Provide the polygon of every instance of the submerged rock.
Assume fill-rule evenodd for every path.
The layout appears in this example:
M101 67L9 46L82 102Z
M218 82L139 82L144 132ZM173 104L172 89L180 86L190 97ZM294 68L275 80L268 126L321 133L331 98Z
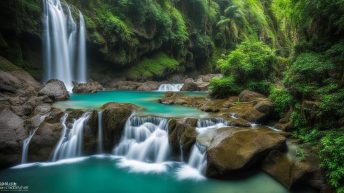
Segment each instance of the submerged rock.
M210 177L218 177L230 175L238 171L248 170L253 165L259 163L267 153L273 150L282 148L285 144L286 138L283 133L277 132L267 128L241 128L230 127L218 129L207 151L207 157L208 163L206 171L206 175Z
M53 100L59 101L61 100L65 100L69 98L69 94L63 82L59 80L55 79L51 79L53 80L49 80L45 86L40 90L38 94L41 95L46 95L52 99Z
M27 137L27 133L24 128L24 120L9 109L5 108L0 110L0 168L10 167L20 163L21 159L22 141Z
M82 83L78 83L74 84L73 91L75 93L93 93L104 90L103 86L98 82L94 81L90 81L92 82Z

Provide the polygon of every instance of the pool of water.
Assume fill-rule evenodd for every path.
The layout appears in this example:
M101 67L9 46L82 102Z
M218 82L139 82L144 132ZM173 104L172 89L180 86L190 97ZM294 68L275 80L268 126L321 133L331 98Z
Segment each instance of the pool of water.
M166 105L158 103L158 99L163 97L165 93L163 92L149 91L151 92L135 91L105 91L101 92L87 94L72 94L69 100L55 103L56 107L64 109L68 108L81 109L92 109L101 107L104 104L110 102L127 103L131 103L140 106L144 108L143 114L152 114L162 116L187 116L200 117L208 115L201 111L196 108L187 107L178 105ZM181 92L190 96L205 96L208 94L204 92Z
M21 166L0 171L0 182L15 182L20 186L28 186L29 192L36 193L74 193L78 192L87 193L93 193L97 192L108 193L201 193L288 193L289 191L266 174L262 173L257 174L245 179L230 181L222 181L206 179L200 175L197 171L183 163L175 162L156 163L150 164L126 159L121 157L103 156L95 156L91 157L77 158L66 160L62 160L52 163L46 163L30 164L25 166Z

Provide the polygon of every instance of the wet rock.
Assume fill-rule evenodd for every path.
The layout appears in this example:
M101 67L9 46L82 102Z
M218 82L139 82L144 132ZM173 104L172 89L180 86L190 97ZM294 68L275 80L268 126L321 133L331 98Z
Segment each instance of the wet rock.
M229 108L229 109L225 111L230 114L230 113L234 113L240 118L242 118L250 122L262 122L264 119L266 114L262 113L255 109L252 103L238 103L233 106Z
M138 111L142 110L142 107L140 107L136 105L128 103L120 103L111 102L104 104L101 108L101 109L116 108L120 108L129 109L131 111Z
M50 124L56 123L60 123L61 121L61 119L65 113L66 112L64 112L61 110L56 108L52 108L52 109L49 114L46 118L45 121L48 123L52 123Z
M34 135L31 140L28 152L28 161L30 162L47 161L51 160L56 146L58 143L62 133L61 133L63 128L62 124L60 122L56 123L50 123L46 121L44 121L39 127Z
M47 103L43 103L35 107L34 111L33 112L34 115L40 114L41 115L46 114L50 112L52 108L51 104Z
M277 149L281 149L285 143L286 139L284 135L267 128L234 128L224 128L218 129L207 151L207 158L208 162L206 171L206 175L210 177L221 177L229 175L238 171L244 171L258 163L262 160L264 156L271 151Z
M98 112L96 111L91 111L88 119L84 128L83 134L84 138L83 149L83 154L87 155L91 155L97 153L98 141Z
M105 108L104 109L102 115L103 130L104 142L104 151L107 152L111 152L114 146L114 145L118 144L121 138L125 124L127 120L131 115L133 113L133 109L129 105L127 108L124 106L109 106Z
M53 100L59 101L68 99L69 98L69 94L63 82L59 80L55 79L51 79L53 80L49 80L45 86L40 90L38 94L41 96L42 95L46 95L52 99Z
M172 104L189 106L194 107L200 107L205 101L206 103L206 97L199 97L191 96L187 96L181 93L170 92L166 92L164 97L158 100L160 101L157 101L163 104Z
M82 83L78 83L74 84L73 91L75 93L93 93L104 90L103 86L98 82L94 81L90 81L92 82Z
M200 91L201 89L199 88L197 83L193 82L186 82L181 89L181 91Z
M263 170L282 184L289 189L291 189L297 186L299 187L310 186L323 192L328 192L329 187L327 185L319 164L319 159L317 155L308 149L295 144L288 143L288 152L271 151L265 159L262 165Z
M9 109L5 108L6 109L1 109L0 114L0 168L4 168L12 166L20 163L21 159L22 141L27 137L27 133L24 128L23 123L24 125L24 120Z
M112 82L108 83L107 87L111 89L120 90L137 90L138 87L142 85L142 83L133 81L114 81L116 82Z
M203 104L200 109L203 111L208 112L217 112L221 111L224 107L223 108L223 103L227 102L226 101L225 99L215 99L208 101Z
M193 124L193 121L188 123L184 120L178 121L174 119L172 119L171 121L170 119L168 126L169 142L171 146L173 154L177 156L183 154L184 159L185 157L186 159L188 154L189 156L192 147L196 140L197 134L195 127L195 126L190 125L189 123Z
M160 84L158 82L152 81L148 81L143 83L137 88L137 90L142 91L151 91L156 90L158 89Z
M247 90L242 91L239 95L239 101L242 102L249 102L254 101L260 98L266 98L265 96L259 93Z
M66 118L66 123L71 124L75 122L75 120L79 119L85 112L83 110L77 109L72 109L74 110L69 110L68 113L67 120Z
M254 108L258 111L265 114L270 114L273 110L273 103L269 100L261 100L256 103L258 104L255 104Z

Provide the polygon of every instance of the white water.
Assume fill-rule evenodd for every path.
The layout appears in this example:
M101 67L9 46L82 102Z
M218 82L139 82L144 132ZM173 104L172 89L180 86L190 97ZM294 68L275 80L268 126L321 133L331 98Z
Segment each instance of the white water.
M197 123L196 131L198 132L198 136L197 138L202 141L202 144L201 144L197 142L193 145L188 162L188 165L196 169L201 173L203 174L205 169L206 164L207 166L206 155L206 149L205 145L209 144L215 133L217 129L228 126L228 123L222 119L199 119Z
M85 124L89 117L90 113L87 112L82 115L79 119L75 120L70 129L68 127L66 123L67 115L65 115L62 119L63 129L61 137L59 142L54 152L53 157L53 161L68 158L78 157L82 155L83 135L83 131Z
M180 91L183 86L183 84L161 84L158 89L158 91Z
M45 74L45 80L53 79L57 79L61 80L65 83L67 90L72 91L72 81L86 81L86 59L85 36L85 26L82 14L80 12L80 22L78 55L79 65L76 69L75 67L76 55L75 57L77 38L76 39L77 32L77 28L68 5L63 6L60 0L43 0L44 8L43 16L44 22L43 38ZM79 77L74 77L76 73ZM77 73L73 72L77 70Z
M102 153L103 151L103 134L102 119L102 113L100 110L98 113L98 142L97 140L98 144L97 145L98 153Z
M86 34L84 18L83 14L80 11L79 13L80 20L79 39L79 60L78 58L79 64L77 74L77 81L80 82L86 82L87 80L86 76L87 74L86 65L87 67L86 60Z
M124 156L129 159L141 161L146 162L152 162L157 163L162 162L167 160L170 150L169 151L168 135L167 130L168 120L164 118L152 117L140 117L133 115L127 121L125 127L124 134L118 146L114 150L114 154Z
M35 129L30 131L29 135L23 142L23 147L22 151L21 164L27 163L28 153L29 147L31 140L38 129L40 124L42 123L46 116L40 116L38 121L39 121L38 125Z

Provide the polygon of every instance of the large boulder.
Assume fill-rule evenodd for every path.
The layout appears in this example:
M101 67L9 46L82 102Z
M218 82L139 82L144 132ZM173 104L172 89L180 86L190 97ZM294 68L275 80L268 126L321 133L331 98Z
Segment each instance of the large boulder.
M95 81L90 81L92 82L82 83L78 83L74 84L73 91L75 93L93 93L104 90L103 86L99 83Z
M189 106L194 107L199 107L204 104L207 100L206 99L206 97L190 96L185 95L181 93L171 92L166 92L163 98L159 99L158 103L159 102L163 104L172 104Z
M239 95L239 101L242 102L249 102L254 101L260 98L266 98L265 96L259 93L247 90L242 91Z
M6 107L5 109L1 109L0 114L0 168L9 167L20 163L21 159L22 145L23 140L27 137L27 133L24 128L23 123L24 125L24 120L8 109Z
M40 124L39 128L36 131L31 140L28 152L28 161L31 162L38 162L47 161L51 160L52 156L53 156L54 150L59 141L61 137L63 127L61 123L60 122L54 123L49 123L46 119L44 122Z
M218 129L207 151L207 158L208 162L206 171L206 175L210 177L221 177L233 174L239 171L243 171L260 162L266 154L273 150L282 148L285 144L286 138L283 134L264 127L260 128L238 128L230 127L228 128L224 128Z
M262 165L263 170L282 184L289 189L293 188L298 187L310 186L323 192L328 192L329 188L323 175L323 173L320 168L319 159L317 155L311 151L309 151L309 148L301 147L299 145L288 143L288 152L271 151L265 159Z
M59 101L61 100L65 100L69 98L69 94L63 82L59 80L55 79L51 79L53 80L49 80L44 87L40 90L38 94L41 95L46 95L52 99L53 100Z
M156 90L158 89L160 84L158 82L152 81L148 81L143 83L137 88L137 90L142 91L151 91Z
M171 120L170 120L168 125L169 143L171 145L172 151L174 155L178 156L182 155L185 159L190 153L191 149L193 145L196 141L197 133L195 127L197 123L197 121L195 125L194 123L196 122L192 119L177 120L173 119Z
M113 103L112 105L105 105L104 109L102 113L103 132L104 140L103 138L104 144L104 151L107 152L111 152L114 146L114 145L118 144L121 138L125 124L126 122L133 112L133 106L129 104L124 104L120 105L120 104Z

